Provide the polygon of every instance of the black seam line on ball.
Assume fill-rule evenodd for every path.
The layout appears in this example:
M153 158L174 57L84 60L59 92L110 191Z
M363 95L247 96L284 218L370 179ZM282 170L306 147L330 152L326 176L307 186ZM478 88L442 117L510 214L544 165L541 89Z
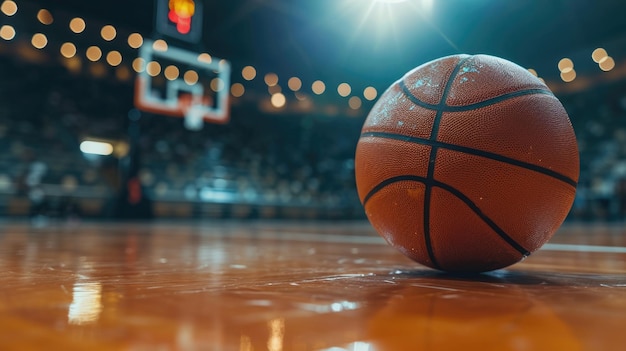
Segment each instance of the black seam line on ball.
M468 105L454 106L445 105L443 106L430 104L422 101L413 95L406 85L405 81L400 81L399 85L400 85L402 91L407 98L416 105L426 109L447 112L459 112L472 110L490 106L506 100L521 96L540 94L546 95L555 97L551 91L543 89L526 89L504 94L490 99Z
M427 175L427 181L425 184L423 216L423 227L425 243L430 260L435 268L440 269L441 267L437 261L435 255L430 234L430 205L431 201L432 185L438 148L436 146L432 146L430 151ZM436 106L437 112L434 119L430 137L430 140L436 141L438 135L439 127L446 104L447 97L449 95L455 79L463 64L472 56L468 56L458 61L447 80L438 105Z
M543 174L559 180L575 188L577 187L577 182L571 178L550 169L497 154L485 151L448 143L421 138L392 133L382 132L366 132L359 137L370 137L390 139L445 149L486 158L516 166Z
M426 188L431 187L438 187L448 192L463 202L500 237L523 256L529 256L531 252L518 243L511 237L480 209L480 207L473 202L459 190L447 184L431 179L424 177L412 175L404 175L387 179L376 186L365 196L363 203L366 204L369 199L379 191L385 187L396 182L407 181L419 182L424 184Z

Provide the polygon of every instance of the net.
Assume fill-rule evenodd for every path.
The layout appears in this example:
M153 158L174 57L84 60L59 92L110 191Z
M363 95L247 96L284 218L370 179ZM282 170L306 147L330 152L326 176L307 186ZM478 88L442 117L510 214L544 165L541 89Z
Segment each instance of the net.
M202 130L204 125L204 119L203 117L204 113L204 109L199 105L194 104L189 107L185 112L184 121L184 125L186 129L194 131Z

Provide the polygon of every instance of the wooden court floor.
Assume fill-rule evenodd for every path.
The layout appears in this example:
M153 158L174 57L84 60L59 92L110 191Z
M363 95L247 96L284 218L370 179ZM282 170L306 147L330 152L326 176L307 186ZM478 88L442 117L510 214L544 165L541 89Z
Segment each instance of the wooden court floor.
M626 350L626 231L623 226L565 225L549 244L523 262L507 269L477 276L450 276L414 264L382 241L367 223L228 222L124 224L105 223L51 224L40 228L4 221L0 225L0 350L169 350L268 351L329 350L336 351L413 350Z

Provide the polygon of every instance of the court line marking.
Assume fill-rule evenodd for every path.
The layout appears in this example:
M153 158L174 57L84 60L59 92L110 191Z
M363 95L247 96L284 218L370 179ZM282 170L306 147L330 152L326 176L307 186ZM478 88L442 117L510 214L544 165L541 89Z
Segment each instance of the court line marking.
M613 253L626 253L626 247L614 246L607 246L587 245L567 244L547 243L539 250L556 251L562 251L585 252Z
M269 235L279 240L308 241L315 242L319 242L355 244L365 244L378 245L386 242L382 237L378 236L348 235L319 234L309 233L283 232L271 232L263 231L262 234ZM606 253L613 253L626 254L626 247L616 246L586 245L572 244L547 243L537 251L583 252Z
M261 233L265 235L271 235L273 239L283 240L304 241L338 243L344 243L348 244L352 243L371 244L383 244L387 242L380 236L346 235L322 234L295 232L280 232L262 231Z

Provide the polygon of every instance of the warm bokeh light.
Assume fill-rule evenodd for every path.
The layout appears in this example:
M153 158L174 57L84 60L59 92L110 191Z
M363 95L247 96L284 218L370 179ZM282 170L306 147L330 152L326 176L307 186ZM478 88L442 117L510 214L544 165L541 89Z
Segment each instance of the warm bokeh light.
M133 70L138 73L140 73L144 71L145 67L145 61L143 58L139 57L138 57L134 59L132 63Z
M288 81L288 86L293 92L301 90L302 84L301 80L297 77L291 77Z
M65 57L65 58L69 58L74 57L77 51L76 47L73 43L67 42L63 44L62 45L60 49L61 55Z
M153 77L158 75L161 71L161 66L158 62L154 61L150 61L146 66L146 71L148 75L153 76Z
M40 22L41 23L45 25L49 25L53 23L54 20L52 14L46 9L40 9L37 14L37 18Z
M36 48L39 49L43 49L48 44L48 40L46 36L44 34L40 33L35 33L37 34L34 34L31 40L31 44Z
M132 48L136 49L142 46L143 44L143 38L141 34L137 33L133 33L128 36L128 40L127 41L129 46Z
M223 80L217 77L211 80L210 85L211 89L215 92L218 92L224 89L224 84Z
M81 71L82 69L82 61L76 56L75 56L63 61L63 65L71 72L73 73L77 73Z
M325 83L319 80L318 80L312 83L312 90L315 94L320 95L324 93L326 89L326 87Z
M106 41L111 41L116 38L117 32L114 26L110 25L106 25L102 27L101 32L101 37Z
M347 97L351 92L351 88L349 84L347 83L342 83L338 86L337 90L340 96L345 97Z
M276 73L269 73L265 75L264 79L265 83L269 86L273 86L277 84L279 79Z
M252 66L247 66L242 69L242 76L244 79L249 81L254 79L255 78L257 73L255 68Z
M75 33L81 33L85 30L86 26L85 22L82 18L76 17L71 20L69 25L71 30Z
M376 99L378 93L376 89L373 87L370 86L364 89L364 91L363 96L364 94L364 98L370 101Z
M156 52L157 51L163 52L168 50L168 45L166 41L162 39L159 39L153 42L153 48Z
M0 7L0 9L4 14L8 16L12 16L16 14L18 9L17 4L13 1L9 0L5 0Z
M295 96L297 100L302 101L308 100L308 99L307 95L301 92L295 92L294 95Z
M120 52L114 50L109 52L106 57L106 60L108 64L115 67L122 63L122 57L120 53Z
M107 69L104 64L100 63L94 63L89 66L89 70L91 74L95 77L104 77L107 73Z
M573 69L571 69L566 72L561 72L561 75L560 73L561 79L565 82L569 82L573 81L576 77L576 71Z
M197 60L200 62L201 62L209 64L212 62L212 58L210 54L206 53L202 53L198 56Z
M217 93L223 89L224 89L224 82L221 78L217 77L211 79L211 90L212 90Z
M131 77L131 72L128 67L127 67L123 65L118 67L117 68L115 72L116 78L121 81L128 81Z
M601 48L596 48L592 53L592 58L594 62L599 63L604 58L608 56L608 55L605 49Z
M286 103L286 96L281 93L276 93L271 96L271 104L276 108L282 108Z
M269 86L268 89L269 94L271 95L282 92L282 87L279 85L272 85L274 86Z
M356 110L358 109L362 106L362 102L360 98L356 96L352 96L349 100L349 105L351 109Z
M231 87L231 92L232 96L236 97L240 97L244 95L245 91L245 87L240 83L234 83Z
M536 70L532 68L528 68L528 72L530 72L533 76L538 77L538 74Z
M612 70L615 66L615 63L613 58L609 56L607 56L600 60L599 65L600 69L604 71L608 71Z
M567 72L572 69L573 69L574 65L572 60L568 58L564 58L560 60L558 64L558 67L561 72Z
M102 56L102 52L100 48L96 46L92 46L87 49L86 54L87 57L90 61L95 62L99 60Z
M175 65L170 65L166 67L164 71L164 75L166 78L167 79L171 81L176 80L179 76L179 71L178 67L174 66Z
M8 25L2 25L4 26L0 27L0 38L1 38L8 41L8 40L12 40L15 37L16 33L15 29L12 26Z
M183 78L186 84L187 83L189 85L193 85L197 83L199 79L198 73L197 72L192 70L189 70L185 72Z

